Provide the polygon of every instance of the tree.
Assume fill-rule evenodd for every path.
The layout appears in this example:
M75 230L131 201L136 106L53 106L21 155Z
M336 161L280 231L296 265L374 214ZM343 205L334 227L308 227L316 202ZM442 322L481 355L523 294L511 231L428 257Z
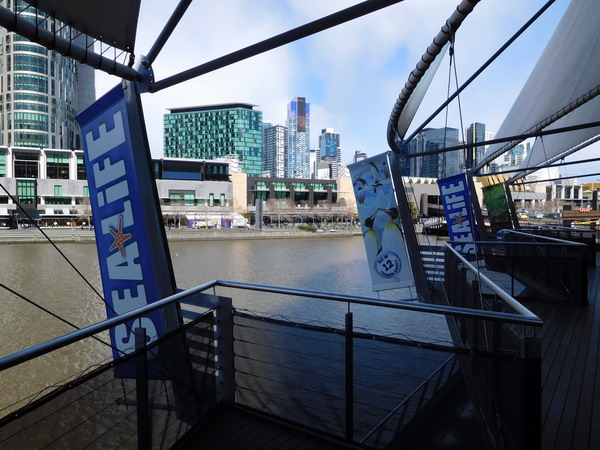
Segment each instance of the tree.
M415 220L417 219L419 215L419 211L415 202L411 201L409 201L408 204L411 216L412 219Z

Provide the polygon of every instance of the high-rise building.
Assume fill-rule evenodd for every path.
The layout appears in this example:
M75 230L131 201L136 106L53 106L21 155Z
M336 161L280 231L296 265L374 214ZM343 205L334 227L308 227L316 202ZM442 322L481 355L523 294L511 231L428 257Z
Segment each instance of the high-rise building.
M319 137L319 145L321 158L328 157L332 157L336 158L338 155L338 147L340 147L340 135L336 133L333 128L325 128L327 129L322 129L321 134Z
M329 164L330 170L330 177L335 179L338 175L338 171L341 158L340 135L336 133L333 128L322 129L319 139L319 144L321 159Z
M366 153L359 150L356 150L354 154L353 161L353 162L357 162L363 160L367 158L367 154Z
M456 151L435 153L416 157L406 158L402 166L402 175L409 176L435 178L442 178L460 173L460 164L463 159L461 149ZM408 153L412 155L441 149L458 145L458 129L454 128L443 128L439 129L425 128L412 139L408 145Z
M285 178L287 165L287 127L280 125L265 127L263 133L263 173L268 173L270 177Z
M288 159L287 176L290 178L309 178L310 174L310 151L309 147L310 143L310 105L304 97L297 97L288 104L287 118L288 138Z
M504 166L519 166L523 161L526 156L530 151L530 143L525 143L523 144L519 144L511 149L504 153L503 158Z
M0 27L0 91L1 95L0 108L0 145L11 147L26 147L64 149L74 149L81 148L81 140L75 115L95 101L94 69L76 62L14 33ZM73 34L69 26L63 26L52 18L43 14L36 15L36 10L21 0L16 0L3 5L36 23L40 27L53 31L62 37L71 38ZM79 43L83 36L72 39L74 43Z
M466 131L466 136L467 144L472 144L485 141L486 131L485 124L476 122L472 123ZM480 161L485 151L485 146L479 146L477 147L471 147L466 149L465 156L465 169L470 169Z
M233 103L168 109L169 113L164 115L164 153L165 157L204 159L210 160L231 155L237 155L239 159L242 170L246 173L253 176L261 176L263 168L263 131L262 112L254 109L254 105L242 103Z

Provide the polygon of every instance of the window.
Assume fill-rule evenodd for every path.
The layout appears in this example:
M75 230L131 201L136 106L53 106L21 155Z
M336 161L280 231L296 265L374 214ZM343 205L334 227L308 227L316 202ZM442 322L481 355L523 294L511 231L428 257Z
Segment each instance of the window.
M225 206L225 194L221 193L220 196L220 204L221 206Z
M69 154L47 154L47 162L46 166L47 170L47 179L69 179Z
M4 153L0 153L0 177L5 177L6 175L6 154Z
M89 187L87 186L83 186L83 196L89 198Z
M15 178L38 178L39 167L38 158L38 154L15 152L14 157L14 174Z
M36 193L36 182L33 180L17 180L17 199L20 204L30 204L34 205L37 204Z
M209 206L214 206L214 193L210 193L209 196Z
M82 155L77 155L77 179L80 180L86 180L87 178L86 170L83 157Z
M55 185L54 188L54 195L55 197L59 197L62 196L62 186L60 185Z
M193 192L191 193L184 193L184 201L185 205L192 206L194 205L195 194Z

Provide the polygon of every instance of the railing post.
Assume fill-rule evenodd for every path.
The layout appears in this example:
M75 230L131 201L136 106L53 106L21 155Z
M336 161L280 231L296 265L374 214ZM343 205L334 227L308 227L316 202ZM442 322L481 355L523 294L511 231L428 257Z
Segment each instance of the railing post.
M235 401L235 385L234 362L233 312L232 299L225 297L219 297L219 305L216 309L216 319L217 327L216 332L219 374L218 379L220 383L220 389L218 389L218 401L224 401L232 403Z
M523 448L535 450L541 449L541 390L541 339L538 337L525 337L523 348L524 353L523 388L525 395L523 399L522 408L524 425L523 429L525 434Z
M148 389L148 375L146 347L146 329L137 327L135 330L135 341L136 351L140 353L136 358L136 392L137 414L138 449L145 450L150 448L150 427L149 412Z
M345 355L346 405L346 440L349 442L353 442L354 429L354 386L353 341L353 314L349 311L345 317Z

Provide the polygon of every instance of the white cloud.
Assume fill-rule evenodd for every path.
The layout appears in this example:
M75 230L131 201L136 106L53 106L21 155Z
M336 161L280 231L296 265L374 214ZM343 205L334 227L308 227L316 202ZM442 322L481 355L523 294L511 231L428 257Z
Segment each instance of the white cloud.
M340 134L346 160L358 149L373 155L387 150L385 133L391 109L410 72L459 1L437 0L407 0L394 6L284 47L156 93L142 95L152 153L156 156L162 155L162 118L166 108L238 101L255 104L263 111L263 119L284 124L287 104L295 96L304 96L311 105L311 146L315 147L321 128L333 127ZM157 80L254 43L357 3L340 0L278 0L251 2L243 0L230 0L226 2L193 2L181 23L153 65ZM475 121L486 123L491 131L496 129L515 98L556 22L555 13L531 31L519 48L506 56L460 97L465 127ZM456 54L458 75L460 84L546 1L487 0L478 4L457 33ZM137 51L146 53L168 17L164 1L144 0L139 21ZM443 64L412 125L420 124L446 97L448 68L447 60ZM99 75L97 85L99 95L117 83L117 79ZM452 105L449 126L459 127L457 105ZM444 126L443 116L431 126ZM564 8L565 0L558 0L556 9Z

